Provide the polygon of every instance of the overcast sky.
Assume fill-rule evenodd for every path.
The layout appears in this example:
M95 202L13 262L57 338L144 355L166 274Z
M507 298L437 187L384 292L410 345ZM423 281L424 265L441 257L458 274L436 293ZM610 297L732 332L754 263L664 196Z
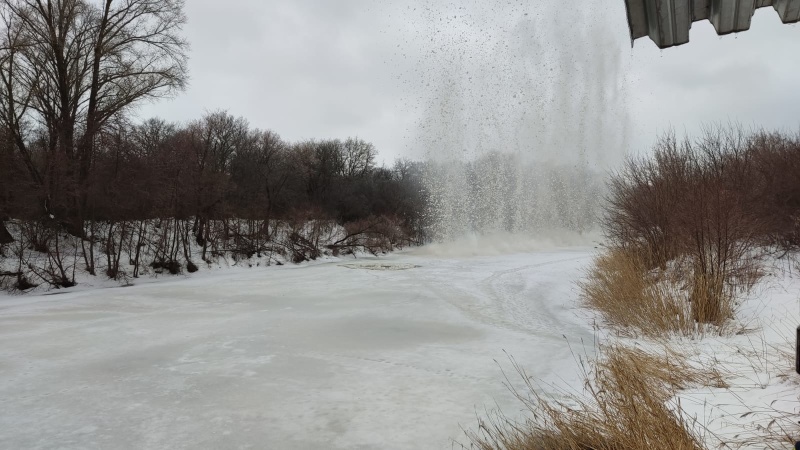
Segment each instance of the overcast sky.
M253 127L273 129L287 140L358 136L375 143L386 162L402 156L421 158L436 145L470 148L507 146L556 148L550 154L642 152L668 127L695 133L700 123L739 121L746 125L797 130L800 126L800 60L797 56L800 26L782 25L771 7L757 11L751 31L719 38L708 21L693 24L690 44L661 52L646 38L630 47L623 0L542 1L330 0L189 0L186 6L188 21L184 32L191 44L189 89L178 97L141 108L141 117L158 116L181 122L198 118L206 111L223 109L248 119ZM580 2L581 8L559 6Z

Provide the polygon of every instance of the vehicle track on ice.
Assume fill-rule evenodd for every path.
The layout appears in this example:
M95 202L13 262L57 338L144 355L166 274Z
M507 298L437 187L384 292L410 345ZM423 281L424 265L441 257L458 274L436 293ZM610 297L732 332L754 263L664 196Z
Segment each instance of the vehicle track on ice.
M472 320L484 324L526 334L532 334L559 340L573 327L584 329L571 319L566 311L574 308L576 297L575 290L570 286L565 289L563 285L564 270L574 271L576 281L580 275L581 262L587 260L587 255L577 257L563 258L496 271L472 282L474 289L466 289L462 283L442 283L441 279L433 280L424 280L425 285L438 296ZM467 271L469 267L463 266L459 270Z

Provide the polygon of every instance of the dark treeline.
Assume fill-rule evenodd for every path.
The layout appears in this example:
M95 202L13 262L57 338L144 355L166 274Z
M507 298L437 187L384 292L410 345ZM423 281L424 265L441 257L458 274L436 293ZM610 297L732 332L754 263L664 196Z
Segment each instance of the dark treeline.
M19 287L28 285L26 278L35 277L55 286L73 284L77 265L94 275L99 263L113 279L126 271L136 276L142 266L196 269L195 261L230 255L262 255L279 236L287 259L301 261L319 256L322 246L335 253L343 248L384 249L420 239L422 205L421 166L401 160L389 168L376 165L376 147L358 138L286 142L273 132L252 128L246 120L218 110L185 125L155 119L133 124L130 111L144 101L173 96L184 90L187 80L187 43L180 34L185 20L183 0L137 0L94 2L87 0L5 0L0 3L0 264L11 248L18 263L16 270L0 267L0 275L15 276ZM31 251L47 256L43 259L28 255Z
M214 112L182 127L156 118L137 125L114 124L99 133L88 176L78 187L60 180L49 180L41 187L29 177L11 142L5 140L0 153L0 206L6 218L54 221L65 228L72 225L72 214L56 215L81 196L81 222L147 219L160 217L191 218L198 241L203 241L207 220L230 218L257 219L267 222L300 214L310 219L332 219L342 224L382 216L392 217L413 234L419 230L421 205L420 165L406 160L398 160L391 169L376 165L377 151L373 145L359 138L316 140L288 143L274 132L251 128L245 119L222 112ZM51 156L43 142L32 141L28 146L36 169L45 172ZM43 188L59 182L58 195L52 196ZM53 200L63 203L54 208Z
M199 270L197 263L224 258L245 259L268 254L266 264L283 260L302 262L330 253L364 251L376 253L423 240L422 210L425 201L422 183L422 164L400 159L390 169L376 164L376 147L359 138L284 142L276 133L250 128L246 120L218 111L181 127L156 118L137 125L114 124L99 133L89 175L74 192L68 189L71 185L61 180L58 201L75 204L81 195L80 227L75 229L75 215L59 216L47 190L29 177L23 162L6 139L0 153L0 210L17 225L15 233L0 227L18 265L14 270L0 270L0 274L17 280L6 287L23 290L41 283L61 287L75 284L75 269L94 275L101 272L113 279L135 277L150 268L174 273ZM45 170L49 155L43 143L32 141L28 147L37 170Z

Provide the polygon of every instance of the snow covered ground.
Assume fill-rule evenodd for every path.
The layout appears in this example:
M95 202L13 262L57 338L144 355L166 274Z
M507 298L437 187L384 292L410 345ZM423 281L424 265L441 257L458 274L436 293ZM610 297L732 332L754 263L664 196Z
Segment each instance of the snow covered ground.
M309 265L213 271L129 287L73 291L56 295L0 297L0 448L134 448L141 449L184 448L367 449L452 448L453 440L464 441L462 428L473 428L477 415L498 407L513 417L521 407L503 385L502 369L510 370L509 354L541 382L580 387L582 382L574 353L594 352L592 322L576 310L575 282L591 259L590 247L512 255L466 256L426 249L376 258L344 259Z
M445 247L432 246L382 257L330 259L305 265L207 270L188 276L138 280L133 287L78 288L33 296L0 296L0 448L114 448L449 449L490 410L501 409L508 417L524 417L520 404L504 385L504 369L515 388L523 387L508 358L513 357L551 396L580 395L584 381L576 359L595 354L597 340L658 350L664 343L687 354L698 366L717 368L725 377L730 387L698 387L679 393L680 406L713 448L765 448L767 434L794 437L798 431L800 377L792 371L794 329L800 321L800 280L791 263L777 262L754 292L742 304L737 316L746 333L656 342L619 337L593 327L593 314L577 307L576 282L595 253L591 247L551 248L523 241L509 247L507 237L498 242L461 242ZM786 440L770 448L784 448ZM515 247L528 253L512 254Z
M771 260L766 265L767 274L750 294L743 298L737 314L738 329L724 336L706 335L699 339L670 339L669 346L681 350L697 367L716 368L726 379L727 387L698 387L679 393L680 405L686 415L696 423L696 427L710 448L784 449L792 447L793 442L800 439L800 378L794 368L796 329L800 322L800 276L797 272L796 262L789 260ZM651 343L639 343L645 347Z

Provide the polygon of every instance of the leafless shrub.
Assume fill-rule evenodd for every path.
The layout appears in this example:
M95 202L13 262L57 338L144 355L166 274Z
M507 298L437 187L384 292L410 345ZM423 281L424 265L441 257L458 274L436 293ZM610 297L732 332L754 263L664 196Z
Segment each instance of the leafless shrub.
M4 290L10 292L24 292L37 287L38 285L31 283L26 276L24 272L20 271L16 272L0 271L0 290Z
M15 251L18 269L13 272L17 274L17 286L25 286L24 290L32 286L40 281L54 288L62 288L74 286L78 254L76 238L67 234L60 225L50 222L46 223L23 221L17 221L16 226L18 231L19 241Z
M388 252L408 244L410 239L408 234L403 230L399 220L385 216L379 216L344 224L345 235L327 246L335 254L343 253L350 254L360 251L365 251L375 255Z
M631 247L642 247L646 249L645 254L651 259L647 265L665 267L666 263L678 255L679 230L675 215L683 204L682 199L686 196L687 181L691 176L691 162L692 154L687 142L678 142L674 134L666 134L656 145L652 159L631 159L626 162L622 171L612 176L609 182L609 196L602 224L608 238L614 245L622 248Z
M298 263L318 259L322 254L320 244L324 231L330 233L330 220L323 220L324 214L318 209L311 209L307 210L298 210L294 211L290 219L286 222L287 234L284 244L294 263Z
M777 133L768 133L762 131L750 137L748 150L751 155L754 178L751 200L747 206L763 220L764 242L785 251L792 251L800 248L800 136Z
M709 127L697 141L679 141L671 133L659 140L651 159L628 161L624 170L612 177L607 213L603 225L613 247L638 251L648 258L646 266L665 268L669 262L678 258L690 258L692 275L686 280L694 322L720 325L732 317L733 293L739 288L752 286L754 275L758 273L758 251L770 233L770 220L760 216L754 205L765 200L758 193L759 180L754 157L759 140L757 135L748 135L740 127Z
M687 184L687 206L677 213L680 220L683 252L691 256L693 269L690 292L690 298L694 320L700 323L711 323L719 325L733 316L730 308L738 274L750 270L757 261L752 256L759 244L758 236L762 231L762 223L747 206L752 178L751 161L743 143L745 137L740 133L721 131L715 134L707 133L699 145L700 153L692 162L694 166L692 177Z

